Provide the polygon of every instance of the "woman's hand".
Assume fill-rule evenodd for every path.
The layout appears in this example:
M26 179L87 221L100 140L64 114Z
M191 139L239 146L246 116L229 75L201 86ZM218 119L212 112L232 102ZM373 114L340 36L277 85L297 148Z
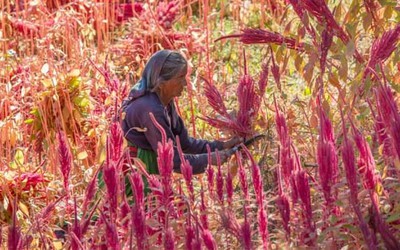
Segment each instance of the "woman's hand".
M220 164L222 164L228 161L230 157L234 154L235 151L233 149L229 149L227 150L219 151L218 154L219 154ZM211 165L218 165L217 157L215 152L211 153Z
M225 149L229 149L243 142L244 141L243 138L236 136L227 141L223 142L223 148Z

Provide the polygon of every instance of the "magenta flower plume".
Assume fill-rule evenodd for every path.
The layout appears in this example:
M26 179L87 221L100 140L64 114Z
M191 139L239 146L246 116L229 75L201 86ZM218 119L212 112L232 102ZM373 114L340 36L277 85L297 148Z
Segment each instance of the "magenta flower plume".
M244 207L244 221L240 229L241 230L242 244L243 249L247 250L251 250L252 248L252 234L250 224L248 220L247 210L245 206Z
M207 229L203 229L202 234L202 236L205 248L209 250L214 250L218 249L217 246L216 242L210 231Z
M175 238L173 229L170 226L166 231L164 237L164 249L173 250L175 249Z
M217 159L218 167L218 171L216 177L216 190L218 198L218 199L222 205L224 202L224 180L221 167L220 158L218 150L216 150Z
M228 172L225 183L226 183L226 187L227 199L229 205L233 204L232 203L233 195L233 184L232 175L230 171L228 171Z
M327 206L330 207L337 198L336 192L331 189L337 182L339 174L338 165L337 154L335 146L333 131L331 123L321 105L321 101L320 96L317 100L318 110L319 108L320 124L320 136L319 141L317 147L317 157L319 172L320 179L320 183L326 202Z
M208 222L207 209L204 197L204 192L202 184L201 186L201 191L200 195L201 195L200 214L200 218L201 224L204 229L208 229Z
M119 161L122 155L123 134L120 124L117 122L112 122L110 129L109 142L111 147L110 149L112 153L110 154L111 158L112 161L117 162Z
M291 49L300 51L304 51L304 44L296 41L296 39L290 38L284 36L279 33L260 29L255 29L247 28L242 30L242 33L224 36L217 39L216 41L233 38L239 38L242 43L247 44L269 44L284 45Z
M85 213L89 204L93 199L97 190L97 184L98 174L99 170L97 170L93 176L87 187L83 204L83 213Z
M330 31L342 40L345 45L351 40L349 36L339 24L338 24L329 8L324 0L304 0L300 2L308 12L315 17L320 24L324 26L329 27ZM355 53L355 57L361 64L364 60L356 48Z
M72 161L72 155L69 148L66 136L65 136L64 132L60 131L59 130L57 134L58 144L58 151L59 161L64 183L64 187L67 193L68 193L69 189L69 177L71 169Z
M181 172L184 177L185 181L186 184L190 194L191 201L194 202L194 190L192 180L193 172L192 167L188 161L184 158L183 152L181 146L179 137L177 135L176 140L176 142L179 154L179 156L181 160Z
M367 224L364 219L358 201L357 173L355 162L355 157L354 153L353 146L347 136L347 131L345 127L343 115L342 116L342 122L344 138L341 150L343 163L345 170L347 182L350 190L350 202L357 216L359 225L365 241L369 249L377 249L376 244L376 238L372 234Z
M133 190L135 201L135 205L137 205L143 207L144 203L144 185L142 177L140 173L136 172L135 172L130 175L129 174L129 178L132 188L133 186Z
M212 84L206 79L202 77L201 78L205 83L204 87L205 95L210 106L219 114L224 117L230 117L227 110L222 97L220 93L214 84Z
M145 215L144 208L138 204L135 203L132 208L131 213L132 218L131 219L132 227L135 239L136 239L136 243L137 249L146 249L147 244L146 242L147 236L146 223L146 219Z
M180 1L169 1L165 2L160 2L157 7L156 14L157 12L157 20L161 27L166 30L170 30L179 12L179 5Z
M247 201L249 197L248 190L248 185L246 173L245 169L242 163L242 157L240 153L238 152L236 152L236 157L239 169L239 179L242 191L243 191L244 195L245 201Z
M355 126L353 123L351 123L353 128L353 137L360 155L359 154L358 166L360 174L362 174L363 178L363 182L364 188L370 190L374 190L377 183L377 177L375 173L376 169L375 161L372 154L369 144L361 133Z
M321 76L323 75L325 71L326 61L329 49L331 46L333 39L333 37L331 33L326 29L322 32L322 37L321 46L320 51L321 49L320 64L321 72ZM322 77L321 78L322 80Z
M152 113L149 113L150 117L153 123L159 130L162 135L162 142L158 142L157 157L158 167L161 178L162 187L163 191L163 202L164 206L169 208L172 213L174 213L172 203L171 205L173 191L172 190L172 184L173 162L173 158L174 154L173 147L173 142L169 138L167 143L167 137L165 131L157 121Z
M277 206L281 215L284 228L286 232L286 236L288 240L290 238L290 234L291 232L289 223L290 221L290 207L289 200L287 195L284 191L282 176L280 167L277 167L277 171L278 189L278 193Z
M397 44L400 37L400 24L397 24L395 28L385 32L380 38L375 40L372 45L370 53L369 62L368 60L367 66L364 72L364 80L371 71L375 71L375 67L386 60L393 52L397 48Z
M263 65L257 86L256 85L254 80L247 72L246 60L244 58L244 73L240 80L237 88L238 106L237 114L236 116L229 114L221 96L216 87L204 78L200 78L205 81L205 92L209 105L221 116L218 118L214 118L207 116L205 118L201 118L213 127L227 129L237 135L244 137L253 134L253 123L258 113L267 84L268 72L268 63Z
M191 220L191 215L187 216L185 230L186 233L185 238L185 246L187 250L192 250L192 244L193 240L195 237L195 233Z
M390 135L391 140L390 141L390 145L388 145L388 150L390 150L394 157L400 159L400 130L399 132L400 124L400 116L397 104L395 100L390 87L387 84L379 86L375 91L377 103L377 108L379 112L379 116L380 116L385 128L381 133L386 132L386 136Z
M314 239L310 239L310 235L314 233L315 233L315 225L312 218L312 212L311 201L310 188L308 180L308 174L303 170L301 170L297 172L296 177L296 184L298 191L299 196L302 204L304 217L305 221L306 230L305 234L309 241L305 243L310 246L316 245L315 244Z
M103 178L106 185L107 191L107 201L110 206L110 210L112 214L116 215L118 204L118 198L119 182L119 178L117 172L117 166L116 168L117 163L113 162L109 162L103 166Z
M102 218L105 223L106 228L105 232L105 236L108 248L117 250L121 249L119 242L117 230L115 223L116 222L111 221L110 223L107 218L102 211L100 211L101 215Z
M21 249L22 245L22 239L21 230L19 226L17 224L16 212L17 208L17 202L15 198L14 203L14 204L12 212L12 224L13 225L9 226L8 233L8 237L7 244L9 249L16 250Z

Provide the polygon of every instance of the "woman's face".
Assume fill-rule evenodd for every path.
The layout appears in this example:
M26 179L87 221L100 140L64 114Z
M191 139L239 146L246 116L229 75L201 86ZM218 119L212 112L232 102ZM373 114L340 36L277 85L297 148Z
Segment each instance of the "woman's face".
M187 75L187 67L184 67L176 76L164 83L165 87L165 93L169 93L168 94L171 98L181 96L182 93L184 89L187 85L186 77Z

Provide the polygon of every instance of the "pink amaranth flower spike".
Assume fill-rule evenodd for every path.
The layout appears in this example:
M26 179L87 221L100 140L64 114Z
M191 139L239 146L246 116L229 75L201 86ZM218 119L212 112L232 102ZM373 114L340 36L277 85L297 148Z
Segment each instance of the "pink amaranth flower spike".
M365 70L363 78L365 79L371 71L375 71L375 67L386 60L392 53L397 47L397 44L400 37L400 24L397 24L395 28L385 32L380 38L375 40L372 45L370 52L370 57Z
M321 105L321 99L322 98L318 97L317 102L318 110L319 108L320 127L319 129L320 135L317 147L317 155L318 167L320 179L320 183L325 199L327 207L336 210L333 206L333 204L337 199L337 192L332 188L337 182L339 174L338 166L337 153L335 147L334 137L331 122L327 116ZM327 211L328 216L332 211Z
M227 200L229 205L232 205L233 193L233 184L232 175L230 171L228 171L226 178L226 182L225 180L226 186Z
M142 206L144 205L144 185L142 177L140 173L136 172L135 172L130 175L129 176L130 181L131 185L133 188L134 196L135 200L135 204Z
M194 202L194 190L193 186L192 181L193 172L192 167L189 162L184 157L184 155L181 146L179 137L177 135L176 139L177 149L178 147L179 156L181 160L181 172L184 177L185 181L186 184L190 194L191 201Z
M68 195L69 189L69 177L71 169L72 161L72 157L66 136L63 131L58 131L57 136L58 142L58 151L60 166L63 177L64 183L64 187Z
M164 249L173 250L175 249L175 242L174 238L175 238L173 229L170 226L166 231L164 235Z
M376 244L376 238L371 232L362 214L358 201L357 173L355 162L355 157L353 147L347 135L347 129L346 131L343 115L342 116L342 123L344 139L341 149L343 163L345 170L347 182L350 189L350 202L357 216L360 229L363 234L364 239L367 243L368 248L371 250L377 249Z
M110 130L109 142L111 147L110 149L112 153L109 155L112 157L110 157L112 161L117 162L119 161L122 155L123 135L123 133L120 124L117 122L112 122L111 126L109 132Z
M224 204L224 178L223 178L221 166L219 153L217 149L216 151L217 159L218 171L216 177L216 191L218 196L218 200L219 200L221 204Z
M342 40L344 44L348 44L350 40L349 36L339 24L338 24L329 8L324 0L302 0L301 3L308 12L316 18L319 23L323 26L329 27L329 32L331 32ZM361 63L365 61L364 60L357 50L356 48L354 57Z
M211 233L208 229L204 229L202 233L202 236L205 247L208 250L214 250L218 249L217 246L216 242L215 242L214 238Z
M216 41L233 38L240 38L240 41L245 44L271 44L284 45L291 49L294 49L300 51L304 51L304 43L298 43L295 39L286 37L276 32L272 32L267 30L247 28L242 30L242 33L224 36L217 39Z

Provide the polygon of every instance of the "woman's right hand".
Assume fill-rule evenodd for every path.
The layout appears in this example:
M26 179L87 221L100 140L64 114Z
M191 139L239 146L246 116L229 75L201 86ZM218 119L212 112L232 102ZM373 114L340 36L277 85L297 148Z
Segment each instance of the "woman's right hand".
M228 161L229 158L234 154L234 150L230 149L221 151L218 152L220 160L220 164L222 164ZM212 153L211 154L211 165L218 165L217 156L218 155L214 152Z

